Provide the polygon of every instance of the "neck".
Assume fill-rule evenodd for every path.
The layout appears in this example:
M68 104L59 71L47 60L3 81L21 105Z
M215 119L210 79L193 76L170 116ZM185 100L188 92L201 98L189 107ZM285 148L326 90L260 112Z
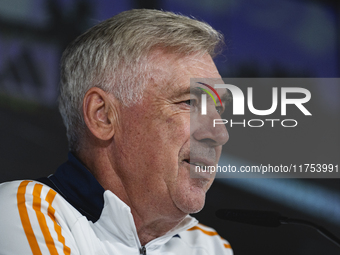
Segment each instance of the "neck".
M133 216L139 239L142 245L144 245L153 240L159 237L164 235L177 226L185 217L185 216L181 218L174 220L176 219L168 219L164 217L155 218L147 220L143 219L134 209L135 208L131 208L131 211Z

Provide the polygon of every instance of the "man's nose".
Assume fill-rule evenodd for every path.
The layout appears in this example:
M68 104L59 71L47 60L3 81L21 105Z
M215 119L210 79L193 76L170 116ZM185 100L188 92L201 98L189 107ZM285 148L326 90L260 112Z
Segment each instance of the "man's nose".
M214 147L218 146L223 145L229 140L229 134L224 124L215 124L213 120L221 119L221 117L215 108L208 110L207 114L200 116L194 121L198 123L192 123L196 130L194 130L193 135L194 139L201 142L207 143L209 146Z

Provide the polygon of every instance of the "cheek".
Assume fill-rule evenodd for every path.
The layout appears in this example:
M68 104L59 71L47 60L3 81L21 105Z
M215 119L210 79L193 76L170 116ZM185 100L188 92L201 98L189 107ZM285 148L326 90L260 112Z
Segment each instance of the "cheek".
M190 135L190 118L189 114L179 112L175 112L175 109L161 109L154 111L148 108L149 109L139 109L129 114L130 118L124 118L124 124L122 130L123 139L120 139L120 143L124 144L121 148L128 159L130 164L138 162L138 163L153 169L157 167L157 172L173 172L174 167L178 165L178 158L182 148L189 145Z
M168 128L168 134L171 139L175 138L180 141L180 140L185 141L189 140L190 134L190 117L184 115L180 116L181 115L176 115L174 116L168 117L166 120L167 130ZM183 141L182 144L183 146Z

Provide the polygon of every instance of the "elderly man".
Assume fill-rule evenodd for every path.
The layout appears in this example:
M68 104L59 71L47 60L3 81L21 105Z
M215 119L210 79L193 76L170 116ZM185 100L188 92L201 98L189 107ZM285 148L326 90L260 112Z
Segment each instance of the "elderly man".
M196 123L190 127L190 118L219 118L218 111L210 112L209 116L200 116L195 98L190 93L190 78L221 78L212 60L217 47L221 42L222 36L208 25L193 19L167 12L152 10L131 10L119 14L95 26L79 37L67 48L62 57L61 78L60 110L66 127L70 150L68 161L59 167L55 174L37 181L18 181L2 184L0 188L1 195L0 206L0 244L1 254L125 254L232 254L231 246L212 229L199 224L190 214L201 210L205 201L205 194L214 178L190 178L190 171L195 165L217 163L221 153L221 147L229 138L224 125L213 126Z

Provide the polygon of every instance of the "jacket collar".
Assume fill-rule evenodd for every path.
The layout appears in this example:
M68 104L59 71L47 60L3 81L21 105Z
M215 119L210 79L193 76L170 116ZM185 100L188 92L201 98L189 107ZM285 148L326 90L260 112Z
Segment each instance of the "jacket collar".
M141 246L137 233L130 207L123 202L112 192L107 190L104 194L104 201L105 205L100 218L95 224L98 227L108 232L122 243L130 247L136 247L140 248ZM175 227L166 234L151 241L146 245L147 250L157 249L161 246L167 242L172 238L180 238L179 233L197 225L198 221L194 218L188 215Z
M105 191L104 189L95 178L70 151L68 154L68 161L61 165L57 170L55 174L48 177L48 180L53 183L54 188L74 207L89 220L96 222L100 218L104 205L104 199L103 195Z

